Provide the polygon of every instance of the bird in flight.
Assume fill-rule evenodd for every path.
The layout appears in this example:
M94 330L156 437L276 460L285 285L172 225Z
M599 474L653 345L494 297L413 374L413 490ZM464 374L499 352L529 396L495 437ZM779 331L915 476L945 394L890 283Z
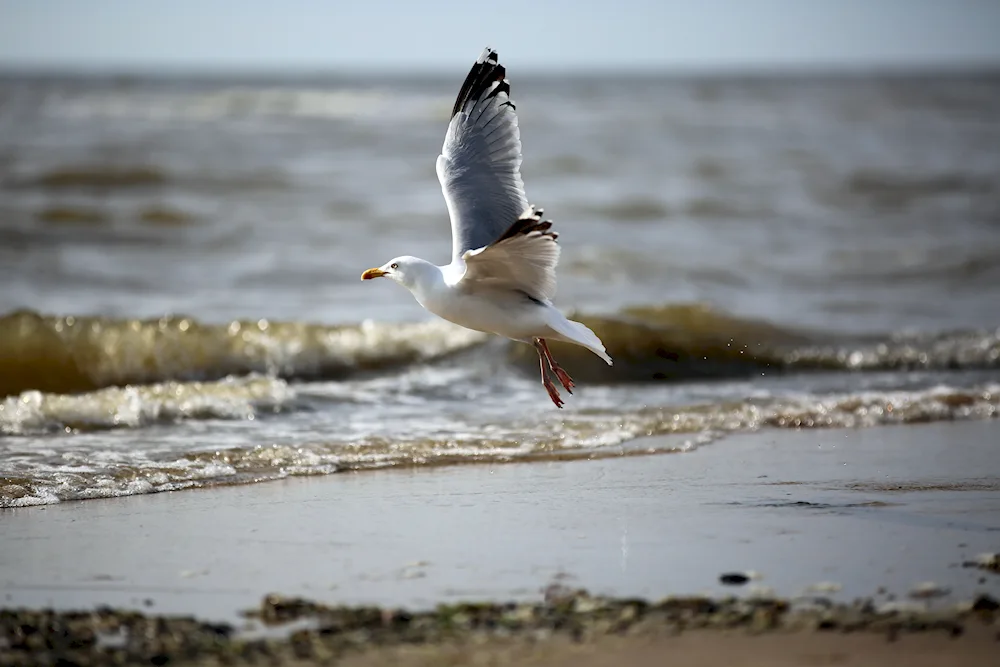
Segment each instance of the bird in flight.
M436 170L450 217L453 243L451 262L443 267L412 256L398 256L380 267L363 271L362 280L387 277L407 288L427 311L461 326L533 345L539 356L542 385L558 409L565 405L548 372L552 374L571 395L575 382L555 361L546 342L555 339L585 347L611 365L612 361L599 337L582 323L569 320L551 303L556 291L556 266L561 253L551 221L543 220L543 210L528 204L520 171L522 156L518 123L504 67L498 63L497 52L487 47L469 71L455 102Z

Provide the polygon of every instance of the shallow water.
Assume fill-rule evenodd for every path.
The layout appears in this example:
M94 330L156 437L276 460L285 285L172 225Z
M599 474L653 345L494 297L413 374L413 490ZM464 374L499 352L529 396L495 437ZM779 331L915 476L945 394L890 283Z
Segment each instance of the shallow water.
M556 79L510 76L520 119L528 197L556 222L563 250L557 304L595 328L617 361L612 369L579 349L553 348L580 387L561 413L545 400L532 351L431 319L398 285L359 282L360 271L404 252L445 263L451 235L433 166L459 79L201 80L197 79L0 78L0 417L0 507L373 467L619 455L646 451L629 443L646 434L670 433L664 452L723 445L728 433L765 428L844 427L997 417L1000 391L1000 78L994 76L913 77Z

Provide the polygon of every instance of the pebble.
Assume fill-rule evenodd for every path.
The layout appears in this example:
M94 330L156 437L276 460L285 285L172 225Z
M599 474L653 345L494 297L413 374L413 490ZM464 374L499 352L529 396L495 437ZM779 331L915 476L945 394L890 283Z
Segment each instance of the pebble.
M746 584L752 579L757 578L753 572L731 572L720 574L719 581L724 585L732 585L737 586Z
M909 594L911 598L918 599L928 599L946 596L950 591L949 589L938 585L933 582L922 582L914 587Z
M977 556L974 560L964 562L962 567L968 567L977 568L1000 574L1000 553L985 553Z

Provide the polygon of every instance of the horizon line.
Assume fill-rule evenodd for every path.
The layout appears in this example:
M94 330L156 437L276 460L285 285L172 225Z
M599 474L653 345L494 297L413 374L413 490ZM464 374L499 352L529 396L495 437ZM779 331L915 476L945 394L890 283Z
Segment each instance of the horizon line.
M687 63L646 63L566 66L562 67L523 65L513 72L508 68L508 77L512 79L520 75L535 76L562 76L577 78L591 74L602 76L625 75L711 76L884 75L950 75L1000 73L1000 59L973 59L949 60L850 62L820 61L809 62ZM116 64L60 64L36 62L0 62L0 77L34 76L43 77L119 78L167 78L188 77L197 79L270 77L309 78L367 76L406 76L439 77L455 75L464 67L434 66L420 66L404 68L378 64L360 65L275 65L255 64L239 65L153 64L128 65Z

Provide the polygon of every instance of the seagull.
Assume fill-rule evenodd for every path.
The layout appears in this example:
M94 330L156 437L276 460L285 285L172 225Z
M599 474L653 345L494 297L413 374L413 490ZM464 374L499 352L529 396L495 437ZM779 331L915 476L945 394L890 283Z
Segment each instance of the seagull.
M457 96L436 167L450 219L452 234L452 261L443 267L412 256L398 256L380 267L363 271L362 280L386 277L408 289L422 307L436 316L463 327L533 345L539 356L542 384L557 409L565 405L549 374L549 370L570 395L575 385L570 375L557 364L549 349L547 340L568 342L586 348L612 366L612 361L599 337L584 324L567 319L551 302L556 292L556 268L561 251L551 221L543 219L543 209L528 204L520 171L522 159L518 122L505 68L499 64L497 52L487 47L471 68Z

